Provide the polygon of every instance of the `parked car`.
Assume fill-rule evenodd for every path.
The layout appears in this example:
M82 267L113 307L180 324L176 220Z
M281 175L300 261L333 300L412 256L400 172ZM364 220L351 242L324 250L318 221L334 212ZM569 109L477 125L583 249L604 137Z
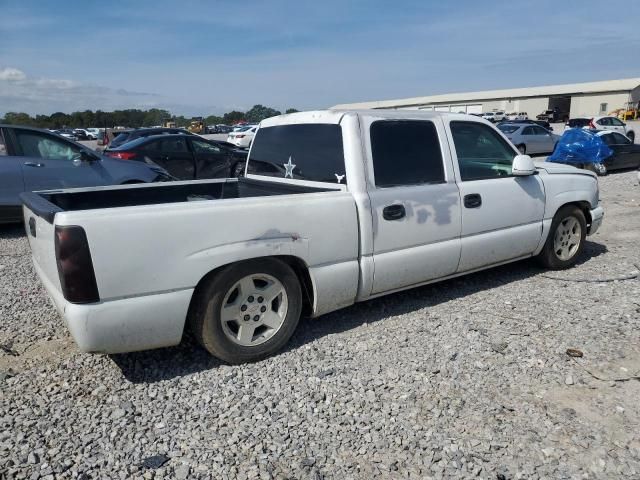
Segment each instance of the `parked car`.
M344 110L287 114L262 120L247 161L247 177L75 191L24 194L24 214L36 270L82 352L125 352L179 344L188 324L198 342L213 355L231 363L255 361L282 349L294 332L302 314L316 316L375 297L533 256L549 268L560 269L574 265L584 248L585 236L597 231L604 217L594 173L548 162L535 165L530 156L520 154L496 128L475 117L449 113L381 110L361 111Z
M150 182L170 179L167 173L161 168L140 163L127 162L103 157L84 146L47 130L11 125L0 125L0 223L18 222L22 220L21 202L19 196L24 191L42 190L119 184L139 182Z
M520 120L504 121L499 123L498 126L504 124L523 124L536 125L540 126L544 128L549 132L553 133L553 127L548 123L550 122L544 121L527 119L525 120Z
M85 129L88 133L94 137L93 139L96 140L100 138L102 136L104 129L97 128L91 127L93 128L87 128Z
M164 134L196 135L182 128L140 128L142 129L126 130L113 130L114 134L118 134L111 140L108 147L105 151L109 150L141 137L145 137Z
M76 140L84 141L89 140L94 140L97 138L84 129L74 129L73 131L74 137L75 135Z
M53 130L53 133L57 133L56 134L68 139L72 140L77 141L78 139L73 129L59 129L57 130Z
M231 144L209 140L196 136L180 134L164 134L147 137L140 137L117 147L105 150L105 155L124 160L139 161L159 165L177 179L184 180L237 177L243 173L247 155L246 150L240 150Z
M588 129L574 128L565 131L559 142L556 151L547 160L551 162L568 164L593 171L600 175L604 175L613 170L640 167L640 145L636 145L627 137L617 132Z
M603 163L607 171L632 168L636 169L640 167L640 145L635 144L631 139L618 132L608 131L599 131L597 134L603 141L613 152L611 156L605 159Z
M512 112L514 113L509 113L505 118L506 121L511 121L528 120L528 114L525 112Z
M522 154L540 154L551 153L554 149L557 142L560 137L552 133L540 126L526 123L503 123L497 126Z
M248 148L250 147L257 129L257 126L246 126L239 129L229 133L227 140L227 142L235 145L241 148Z
M493 123L499 122L504 120L505 116L504 112L500 111L495 111L491 112L486 112L482 114L483 118Z
M581 117L579 118L568 119L565 125L565 131L572 128L590 128L589 126L592 120L592 118Z
M536 119L546 121L550 123L556 123L562 121L566 122L569 118L569 112L562 112L555 110L546 110L540 114L536 116Z
M598 117L594 117L587 127L589 128L599 130L603 130L614 131L626 136L633 142L635 139L635 133L633 129L624 122L615 117L607 116L600 116Z

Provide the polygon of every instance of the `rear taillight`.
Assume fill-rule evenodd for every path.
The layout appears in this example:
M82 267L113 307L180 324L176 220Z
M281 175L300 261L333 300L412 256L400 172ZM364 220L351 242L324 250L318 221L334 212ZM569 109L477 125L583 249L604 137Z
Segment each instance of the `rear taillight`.
M55 226L55 253L61 287L64 298L72 303L91 303L99 301L99 294L85 230L79 226Z
M104 154L110 157L126 160L128 160L135 159L137 155L136 153L132 152L110 151L106 152Z
M594 124L593 120L590 120L588 126L591 129L597 129L595 124Z

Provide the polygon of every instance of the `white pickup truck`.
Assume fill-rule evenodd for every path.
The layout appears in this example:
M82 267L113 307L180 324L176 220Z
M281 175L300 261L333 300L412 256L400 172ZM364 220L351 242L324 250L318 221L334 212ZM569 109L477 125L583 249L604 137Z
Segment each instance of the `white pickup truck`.
M596 175L568 166L535 162L523 155L491 124L474 116L433 112L372 110L303 112L263 120L257 131L242 178L77 189L23 194L24 218L36 270L82 351L116 353L176 345L189 325L198 341L212 354L230 363L253 361L274 353L289 340L302 314L316 316L381 295L535 256L547 267L557 269L572 266L583 249L585 235L595 233L603 220Z

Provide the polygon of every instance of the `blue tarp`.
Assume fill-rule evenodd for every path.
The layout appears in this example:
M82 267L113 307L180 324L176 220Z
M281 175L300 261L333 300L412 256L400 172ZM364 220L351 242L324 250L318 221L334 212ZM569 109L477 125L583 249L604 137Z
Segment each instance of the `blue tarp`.
M552 155L547 158L548 162L575 164L599 164L614 153L594 131L587 130L579 128L573 128L564 132L563 136L559 140Z

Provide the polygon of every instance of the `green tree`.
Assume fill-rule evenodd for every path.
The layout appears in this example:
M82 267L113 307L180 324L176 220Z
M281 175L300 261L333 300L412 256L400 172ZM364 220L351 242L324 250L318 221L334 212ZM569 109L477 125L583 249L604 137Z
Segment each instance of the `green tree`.
M214 115L210 115L205 118L205 122L207 126L217 125L218 124L222 124L224 121L222 117Z
M35 125L35 120L29 114L21 112L6 112L4 119L4 123L16 125L22 125L31 126Z
M285 111L286 114L295 113L296 113L300 111L294 108L290 108Z
M246 120L253 123L257 123L267 118L279 115L281 114L281 112L269 107L258 104L253 106L250 110L246 112Z
M238 111L234 111L233 111L223 114L223 122L230 125L243 121L245 121L245 113Z

